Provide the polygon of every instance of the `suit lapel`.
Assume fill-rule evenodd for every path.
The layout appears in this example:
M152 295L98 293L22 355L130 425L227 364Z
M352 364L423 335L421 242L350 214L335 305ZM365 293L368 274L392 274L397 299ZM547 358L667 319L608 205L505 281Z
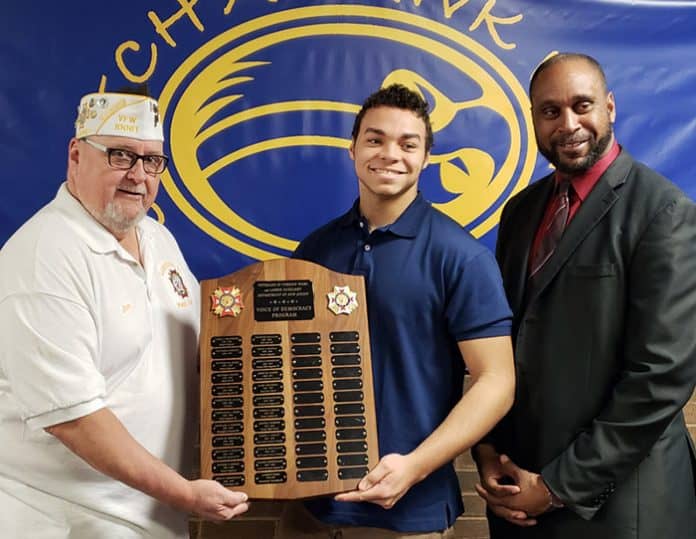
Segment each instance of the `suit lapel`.
M506 227L514 236L514 242L508 242L502 247L505 251L504 256L506 266L513 270L505 272L508 296L513 312L520 312L524 302L525 291L527 284L527 271L529 256L536 231L542 218L549 198L554 188L553 174L538 181L532 185L519 203ZM509 277L514 276L514 282Z
M616 191L616 187L625 182L628 173L633 163L632 158L623 150L600 179L569 224L549 261L541 268L534 278L529 290L528 303L532 302L548 285L563 267L571 256L592 230L615 204L619 197Z

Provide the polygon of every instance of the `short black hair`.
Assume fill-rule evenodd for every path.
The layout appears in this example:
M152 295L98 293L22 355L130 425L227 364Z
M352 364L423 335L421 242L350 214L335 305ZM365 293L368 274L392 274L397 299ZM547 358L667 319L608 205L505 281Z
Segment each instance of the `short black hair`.
M433 145L433 132L428 110L429 107L427 101L416 92L401 84L396 83L380 89L369 96L364 102L361 109L355 119L352 131L352 140L356 140L360 130L362 120L366 112L371 109L383 106L412 111L419 118L423 120L426 130L425 149L428 153Z
M581 60L593 67L599 76L602 86L603 92L607 92L608 88L605 74L599 62L594 58L586 54L573 52L561 52L550 57L543 61L534 71L530 80L529 87L529 96L531 97L534 84L540 74L548 68L560 62L571 60Z

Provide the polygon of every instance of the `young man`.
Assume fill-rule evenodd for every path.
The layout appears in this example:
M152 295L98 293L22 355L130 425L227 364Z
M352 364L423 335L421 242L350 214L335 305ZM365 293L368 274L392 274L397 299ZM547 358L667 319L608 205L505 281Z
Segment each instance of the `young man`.
M85 95L80 104L75 137L69 142L67 179L54 200L32 217L8 241L0 252L0 327L4 328L0 346L0 526L3 536L62 539L155 537L159 539L182 539L188 536L187 515L190 511L210 520L226 520L247 510L245 494L228 491L214 481L188 481L179 473L189 473L192 444L196 436L193 425L199 309L198 285L170 232L145 215L155 197L167 159L163 154L163 133L156 101L148 96L114 93Z
M514 383L510 338L510 315L493 255L452 220L431 207L418 191L419 174L426 167L433 139L426 101L402 85L391 85L370 96L355 119L350 150L358 180L359 198L349 212L311 234L299 246L294 256L321 264L338 272L363 275L366 280L376 411L381 459L354 491L331 498L286 506L276 538L452 537L452 523L463 510L459 486L451 461L486 434L511 405ZM465 363L474 382L468 392L461 397Z
M492 539L534 538L539 539L687 539L696 537L696 503L693 448L681 409L694 390L696 375L696 206L679 190L659 174L636 162L617 143L612 130L617 108L599 63L586 55L567 53L551 57L537 68L529 85L538 150L557 168L555 172L533 184L509 201L501 219L497 252L507 293L514 313L513 328L518 385L514 408L477 452L482 485L477 489L487 501ZM500 484L503 476L516 485Z

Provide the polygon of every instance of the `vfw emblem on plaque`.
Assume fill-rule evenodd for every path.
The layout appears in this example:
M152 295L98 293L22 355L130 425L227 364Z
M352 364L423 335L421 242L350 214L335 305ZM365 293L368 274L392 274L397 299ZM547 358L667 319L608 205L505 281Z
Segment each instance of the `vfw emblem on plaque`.
M335 315L344 314L350 314L358 307L357 294L351 290L348 286L334 286L333 291L327 294L328 300L328 307Z
M211 309L218 317L233 316L235 317L239 315L244 307L242 302L240 289L236 287L217 287L211 296Z

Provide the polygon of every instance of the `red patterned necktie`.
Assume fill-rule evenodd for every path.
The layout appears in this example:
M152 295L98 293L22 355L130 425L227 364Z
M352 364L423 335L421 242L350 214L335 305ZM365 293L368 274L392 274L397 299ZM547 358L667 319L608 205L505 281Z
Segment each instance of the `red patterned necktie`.
M531 264L529 278L533 277L543 266L549 259L553 253L562 235L568 220L569 212L569 192L570 180L561 180L552 201L551 216L544 224L544 228L541 232L542 236L537 249L533 254L533 259Z

